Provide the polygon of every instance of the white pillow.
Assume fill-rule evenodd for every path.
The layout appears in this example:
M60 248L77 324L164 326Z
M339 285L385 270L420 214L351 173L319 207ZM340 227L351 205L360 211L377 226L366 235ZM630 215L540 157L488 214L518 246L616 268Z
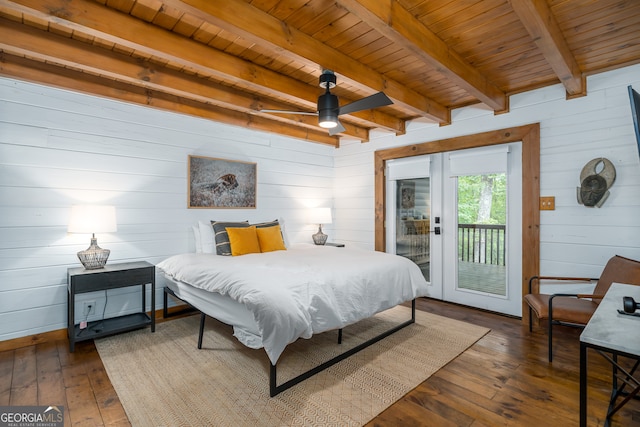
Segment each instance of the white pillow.
M285 247L289 248L290 246L290 242L286 232L286 226L285 222L283 218L279 218L278 221L281 228L281 231L283 238L285 246Z
M200 239L202 249L202 253L211 254L216 254L215 246L215 242L213 230L212 226L210 222L199 221Z
M192 228L194 235L195 243L195 247L196 253L202 253L201 237L199 225L193 225Z

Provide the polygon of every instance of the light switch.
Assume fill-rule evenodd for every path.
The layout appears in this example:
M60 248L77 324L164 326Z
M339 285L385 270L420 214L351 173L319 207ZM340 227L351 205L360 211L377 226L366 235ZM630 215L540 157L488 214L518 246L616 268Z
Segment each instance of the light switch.
M539 209L542 210L555 210L555 197L553 196L550 196L546 197L540 197L540 205Z

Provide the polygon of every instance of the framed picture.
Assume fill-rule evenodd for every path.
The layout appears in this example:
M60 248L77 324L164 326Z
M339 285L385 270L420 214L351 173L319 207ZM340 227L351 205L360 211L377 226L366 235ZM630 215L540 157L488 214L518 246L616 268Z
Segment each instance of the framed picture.
M401 208L406 209L413 209L415 206L415 182L411 181L406 182L402 182L401 187Z
M256 208L256 186L257 178L256 163L245 162L198 156L188 156L188 208Z

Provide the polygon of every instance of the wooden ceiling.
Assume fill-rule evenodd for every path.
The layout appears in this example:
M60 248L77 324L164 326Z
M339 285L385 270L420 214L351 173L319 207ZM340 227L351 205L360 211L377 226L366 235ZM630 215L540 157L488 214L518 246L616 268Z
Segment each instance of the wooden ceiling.
M341 135L367 142L372 128L402 134L408 121L419 119L445 125L451 123L451 109L480 103L497 114L509 111L509 95L562 82L569 98L587 95L585 76L640 62L640 1L600 0L0 0L0 75L26 80L197 116L221 122L337 146ZM323 92L317 82L324 68L335 71L338 85L332 90L342 105L382 91L394 101L393 105L340 116L345 132L331 137L314 116L260 112L264 109L316 112L317 97Z

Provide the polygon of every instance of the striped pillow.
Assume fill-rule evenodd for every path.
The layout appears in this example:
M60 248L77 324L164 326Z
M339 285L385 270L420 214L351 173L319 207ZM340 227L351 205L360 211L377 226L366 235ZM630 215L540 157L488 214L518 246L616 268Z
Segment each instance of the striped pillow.
M216 251L217 255L228 256L232 255L230 243L228 234L226 230L227 227L240 228L249 227L249 221L239 222L217 221L211 221L213 229L215 240Z
M273 221L259 223L251 224L251 225L256 227L257 228L261 228L272 227L278 225L279 225L278 219L277 219Z

